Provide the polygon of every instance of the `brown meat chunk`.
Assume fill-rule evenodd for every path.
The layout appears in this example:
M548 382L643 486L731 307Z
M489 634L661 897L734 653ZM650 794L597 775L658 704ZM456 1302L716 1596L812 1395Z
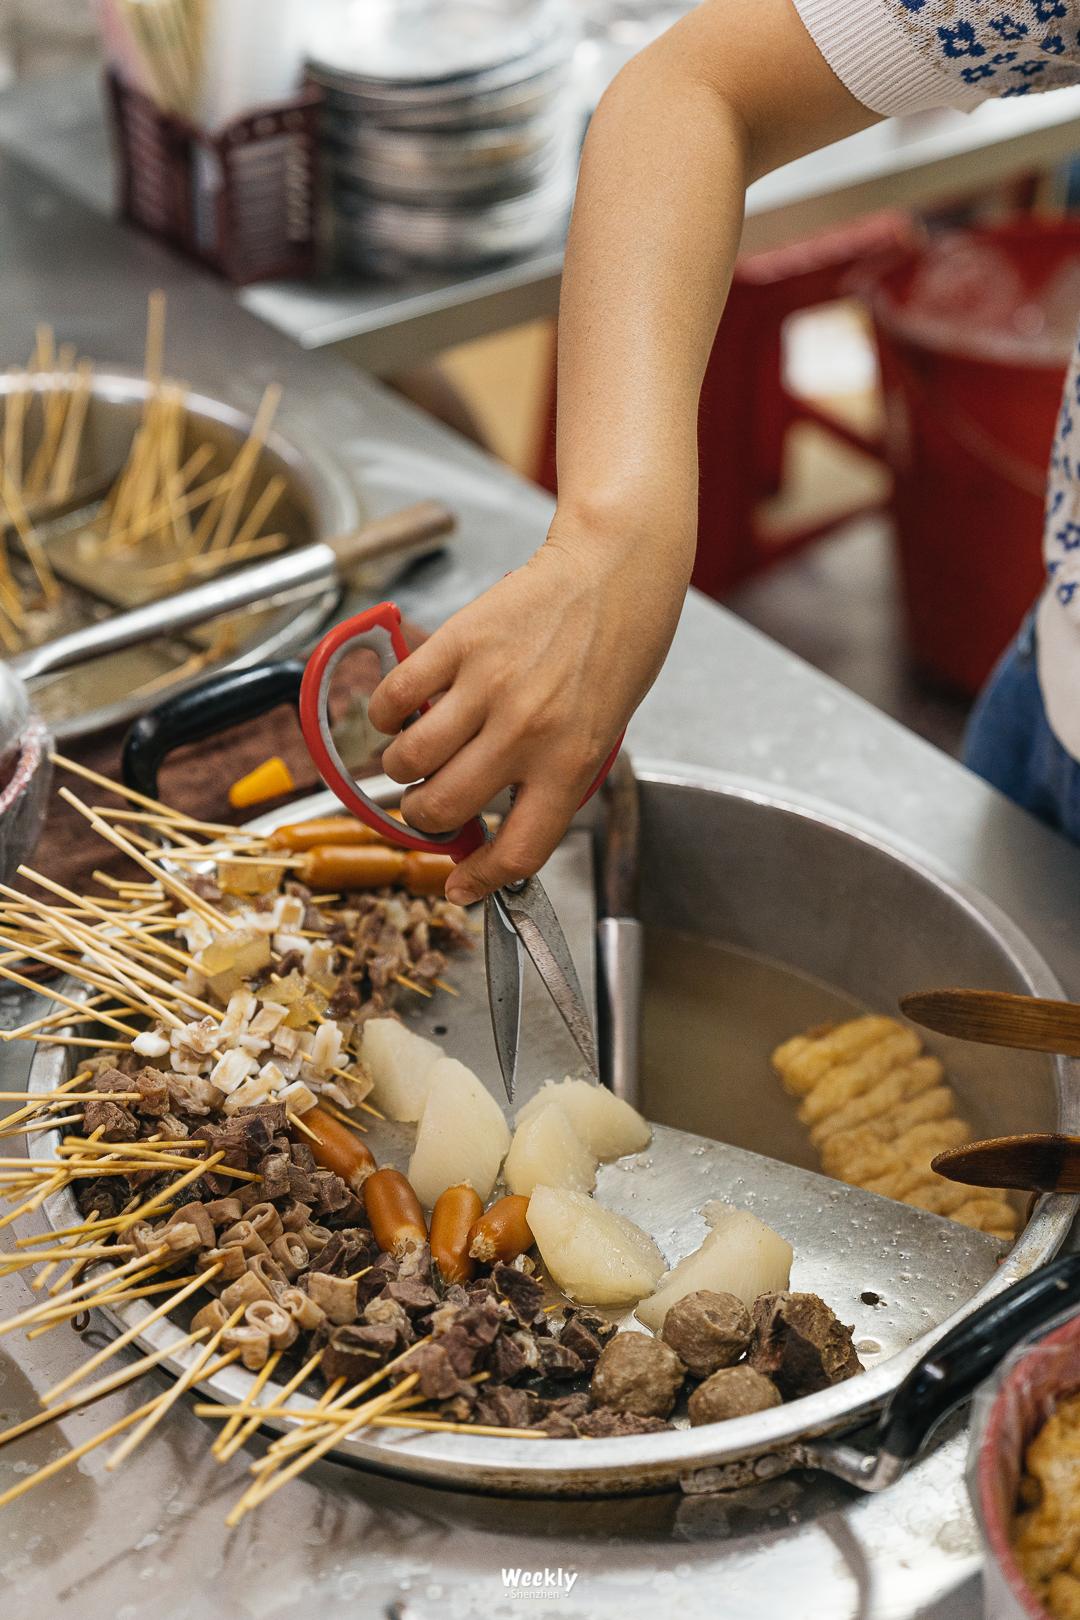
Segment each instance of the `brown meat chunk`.
M402 1365L403 1373L420 1373L419 1391L428 1399L447 1400L462 1392L463 1385L441 1345L434 1343L418 1345Z
M497 1294L506 1301L520 1324L527 1325L531 1323L540 1309L543 1297L543 1286L537 1279L514 1267L500 1262L493 1267L490 1280Z
M690 1421L693 1426L723 1421L776 1406L781 1404L781 1395L775 1384L751 1366L742 1364L716 1371L690 1395L688 1406Z
M87 1137L96 1131L100 1133L100 1139L115 1142L134 1140L138 1134L138 1123L132 1114L122 1105L106 1100L91 1100L84 1105L83 1128Z
M672 1410L685 1375L685 1367L676 1353L666 1344L648 1334L630 1331L618 1334L604 1349L594 1369L590 1388L594 1405L642 1417L666 1418Z
M675 1302L666 1313L661 1330L661 1337L679 1356L695 1377L706 1378L719 1369L733 1365L747 1350L751 1341L753 1326L751 1315L741 1300L729 1293L698 1290Z
M602 1343L593 1331L575 1314L571 1314L566 1320L558 1341L563 1348L573 1353L585 1370L590 1370L596 1365L602 1350Z
M389 1283L386 1290L389 1297L400 1304L408 1313L415 1315L422 1315L434 1309L440 1303L436 1291L419 1277L406 1275L398 1280Z
M474 1410L475 1420L480 1424L516 1428L528 1427L532 1423L536 1402L535 1397L525 1390L496 1385L482 1388Z
M562 1341L551 1338L537 1340L537 1346L541 1370L546 1377L554 1379L569 1379L577 1377L585 1372L586 1368L584 1361L571 1346Z
M786 1292L761 1296L753 1306L754 1335L749 1354L750 1365L773 1381L786 1401L819 1391L863 1371L852 1343L852 1328L841 1323L834 1313L817 1295Z
M127 1089L136 1089L140 1094L140 1098L135 1107L140 1114L161 1118L169 1109L169 1074L152 1067L144 1067L135 1074Z
M328 1384L343 1376L351 1383L359 1382L390 1360L400 1347L398 1334L391 1326L379 1324L360 1326L348 1325L335 1328L331 1334L320 1365L320 1373Z
M290 1161L287 1155L274 1152L266 1155L258 1162L257 1170L262 1179L262 1192L265 1200L275 1200L289 1197L291 1189L289 1175Z
M585 1438L603 1438L624 1437L670 1430L671 1425L661 1418L620 1411L607 1407L599 1407L575 1419L574 1428L579 1436Z

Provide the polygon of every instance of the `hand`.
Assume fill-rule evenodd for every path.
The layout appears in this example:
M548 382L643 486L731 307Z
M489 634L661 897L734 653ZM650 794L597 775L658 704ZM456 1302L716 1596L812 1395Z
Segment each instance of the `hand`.
M458 613L382 681L371 698L370 717L381 732L399 734L383 754L383 769L397 782L419 784L406 792L401 805L408 821L424 832L449 832L477 814L505 787L517 785L516 801L494 840L457 866L447 883L447 897L465 905L504 884L534 874L553 852L619 735L655 678L674 634L691 565L686 546L673 548L678 564L664 566L645 535L637 543L606 545L593 536L567 532L557 518L546 543L529 562ZM403 732L400 726L426 700L433 707Z

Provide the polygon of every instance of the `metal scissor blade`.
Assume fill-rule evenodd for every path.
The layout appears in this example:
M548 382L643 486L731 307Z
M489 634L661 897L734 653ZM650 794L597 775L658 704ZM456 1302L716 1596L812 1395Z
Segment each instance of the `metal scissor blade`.
M485 960L492 1028L499 1062L508 1099L513 1102L519 1044L522 998L521 945L518 935L495 898L489 895L484 908Z
M595 1036L576 970L561 926L539 877L532 877L517 890L501 889L496 896L496 904L505 913L533 962L553 1002L594 1078L599 1078Z

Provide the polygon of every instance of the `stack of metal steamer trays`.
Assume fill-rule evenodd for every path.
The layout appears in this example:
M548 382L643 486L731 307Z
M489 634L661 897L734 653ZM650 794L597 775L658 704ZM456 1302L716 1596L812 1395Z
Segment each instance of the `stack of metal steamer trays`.
M316 26L308 64L309 77L323 90L322 163L333 214L338 259L347 266L390 276L417 270L463 268L537 249L564 225L573 193L584 115L571 75L578 28L567 0L355 0Z

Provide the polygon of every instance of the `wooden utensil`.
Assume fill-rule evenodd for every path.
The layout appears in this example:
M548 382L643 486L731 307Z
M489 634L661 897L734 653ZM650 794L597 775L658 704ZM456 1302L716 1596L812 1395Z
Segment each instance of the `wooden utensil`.
M940 1153L931 1162L931 1169L947 1179L974 1186L1017 1189L1042 1193L1080 1193L1080 1138L1053 1133L1034 1133L993 1138L963 1145Z
M957 1038L992 1045L1080 1058L1080 1006L1071 1003L1010 993L970 989L950 988L909 994L900 999L900 1010L912 1021L934 1031Z

